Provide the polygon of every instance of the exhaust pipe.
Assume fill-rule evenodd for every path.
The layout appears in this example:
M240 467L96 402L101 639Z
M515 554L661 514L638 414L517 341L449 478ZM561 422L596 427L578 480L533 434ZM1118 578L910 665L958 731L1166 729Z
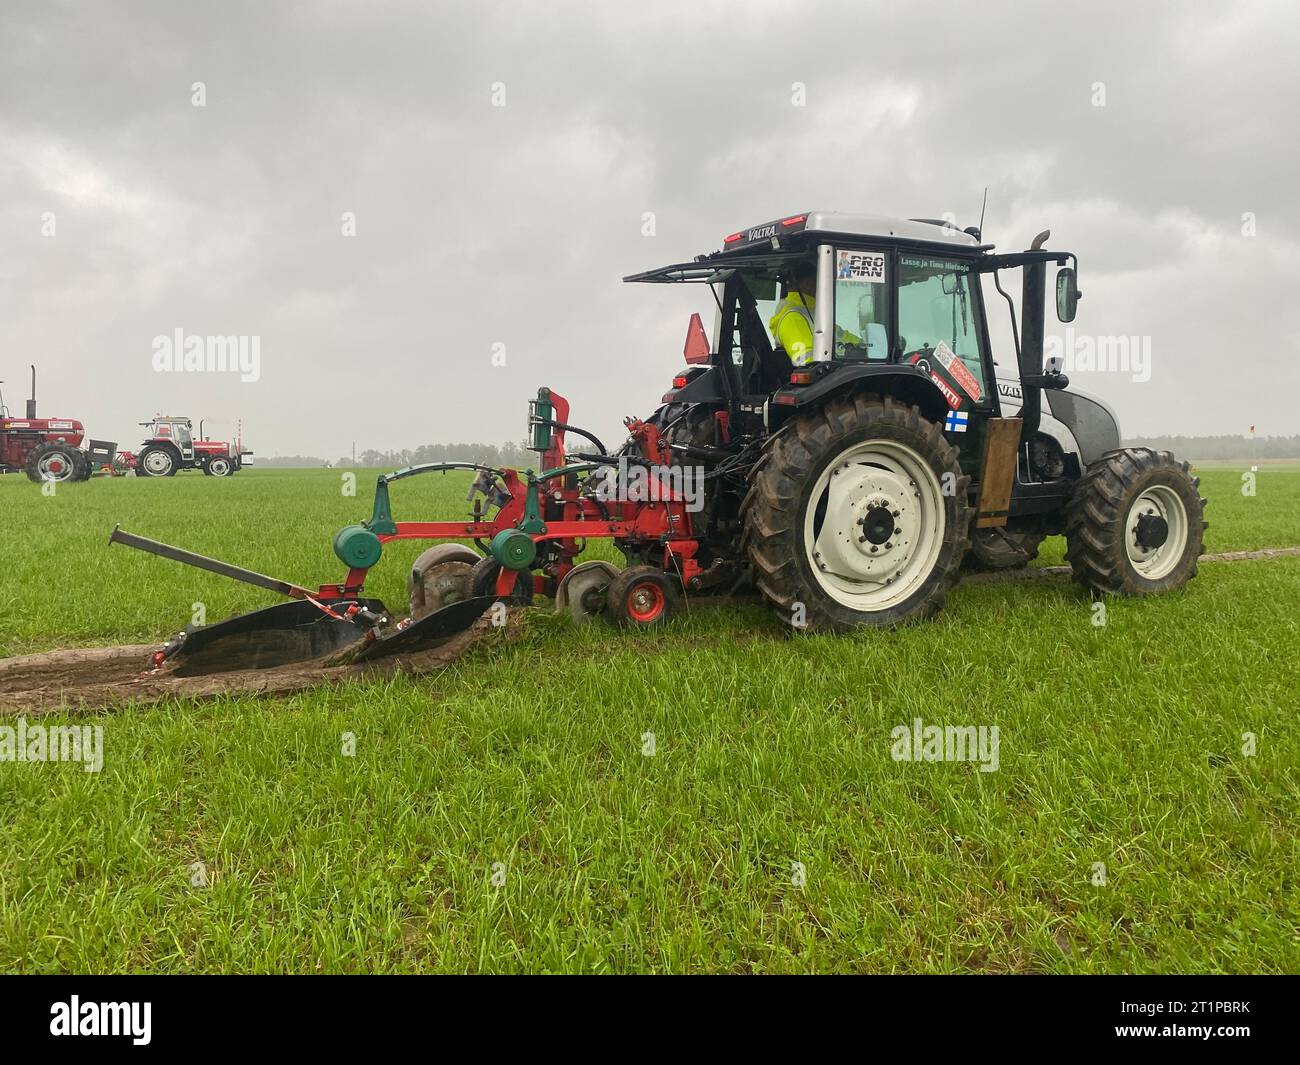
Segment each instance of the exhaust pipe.
M32 375L31 398L26 401L26 419L31 420L36 419L36 367L32 363L31 368Z
M1022 269L1022 317L1019 368L1022 386L1022 403L1020 415L1022 421L1021 440L1025 441L1038 430L1041 419L1041 388L1040 383L1043 367L1046 262L1025 263ZM1029 250L1037 252L1050 237L1049 230L1042 232L1035 237Z

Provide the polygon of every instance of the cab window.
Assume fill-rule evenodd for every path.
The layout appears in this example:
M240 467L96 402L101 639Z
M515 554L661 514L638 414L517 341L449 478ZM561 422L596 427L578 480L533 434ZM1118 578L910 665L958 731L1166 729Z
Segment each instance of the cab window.
M898 258L898 314L897 343L901 361L915 364L941 378L943 382L973 402L987 401L987 388L980 352L969 264L901 253Z
M834 320L835 327L834 358L851 361L888 361L888 257L886 253L856 249L837 249L835 255Z

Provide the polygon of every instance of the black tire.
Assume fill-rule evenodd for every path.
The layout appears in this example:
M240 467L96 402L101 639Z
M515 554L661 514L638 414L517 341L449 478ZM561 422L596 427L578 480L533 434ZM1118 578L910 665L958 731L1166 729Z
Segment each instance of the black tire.
M1162 593L1181 587L1197 573L1197 560L1203 552L1203 534L1208 525L1202 516L1206 502L1199 494L1199 478L1191 477L1188 463L1176 460L1172 454L1145 448L1129 448L1113 450L1088 466L1069 503L1066 514L1067 558L1075 581L1098 593L1134 596ZM1165 525L1165 540L1153 549L1137 543L1144 500L1153 496L1172 506L1175 498L1181 505L1185 522L1185 536L1175 538L1175 523L1161 518ZM1151 561L1136 562L1130 551L1154 550ZM1160 562L1157 554L1167 548L1172 552Z
M501 568L500 562L489 556L480 559L474 566L471 572L471 594L475 597L496 595L497 576ZM532 578L529 570L518 571L513 593L504 600L509 604L518 605L530 605L532 601Z
M85 478L78 477L78 471L86 469L84 456L79 450L67 444L55 441L42 443L36 446L29 455L25 468L28 479L35 483L67 483Z
M89 480L93 472L91 466L89 456L83 451L78 449L74 451L74 463L76 468L72 480L79 482L84 482Z
M171 447L164 445L146 446L137 457L136 472L138 476L153 478L175 476L180 461L178 453Z
M745 542L759 591L788 626L815 631L845 632L860 627L886 627L931 617L940 610L967 553L973 509L968 502L969 477L961 473L957 449L945 439L938 425L924 418L919 409L892 400L859 395L832 399L818 410L797 417L771 438L751 478L751 488L744 504ZM908 536L899 547L916 546L896 556L913 571L903 578L901 569L884 583L904 578L905 598L868 609L858 609L833 596L823 582L844 581L843 573L820 577L813 569L813 545L805 545L805 526L823 527L831 477L839 473L838 460L852 447L877 443L909 453L922 478L934 477L924 485L909 482L917 499L923 487L930 498L918 504L909 499L901 503L915 513L906 519L910 531L900 533L901 523L882 546L893 551L893 537ZM888 601L878 579L860 583L864 593L871 582ZM868 528L863 524L863 544L867 543ZM850 471L864 479L873 473ZM850 544L859 553L869 549Z
M996 571L1024 566L1035 559L1045 534L1037 531L996 528L971 529L971 549L965 563L969 569L979 571Z
M234 466L229 458L222 456L214 456L208 460L204 467L205 474L216 477L230 477L234 472Z
M675 580L661 569L653 566L632 566L621 571L610 584L606 594L605 616L614 626L640 629L660 627L669 620L677 608L678 598Z

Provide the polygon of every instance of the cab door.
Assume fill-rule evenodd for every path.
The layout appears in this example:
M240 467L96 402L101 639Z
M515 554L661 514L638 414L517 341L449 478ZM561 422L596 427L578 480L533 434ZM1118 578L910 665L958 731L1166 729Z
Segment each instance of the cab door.
M193 460L194 454L192 435L189 428L182 423L175 423L174 428L174 441L179 449L183 460L188 462Z
M980 290L968 262L920 253L900 252L897 257L897 326L894 337L899 361L912 364L927 372L959 416L951 420L965 424L976 411L987 415L997 408L987 351Z

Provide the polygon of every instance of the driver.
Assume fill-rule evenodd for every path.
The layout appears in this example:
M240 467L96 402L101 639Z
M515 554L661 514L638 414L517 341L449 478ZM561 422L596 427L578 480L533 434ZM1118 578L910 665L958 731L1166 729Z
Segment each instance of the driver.
M805 260L798 263L791 269L787 282L787 294L779 303L769 325L773 336L796 368L811 365L814 357L813 336L816 284L816 268L814 262ZM835 330L835 343L838 351L842 345L861 345L861 339L836 325Z
M813 360L813 311L815 306L816 272L814 263L803 261L793 267L787 281L787 294L779 303L769 325L773 336L784 350L794 366L809 366Z

